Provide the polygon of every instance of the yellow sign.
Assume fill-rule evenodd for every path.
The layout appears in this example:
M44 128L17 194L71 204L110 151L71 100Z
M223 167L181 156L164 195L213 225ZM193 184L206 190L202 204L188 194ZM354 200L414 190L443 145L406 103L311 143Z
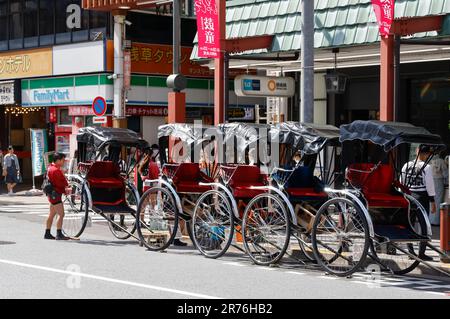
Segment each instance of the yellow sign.
M52 48L45 48L43 49L38 49L34 50L0 53L0 79L7 79L22 78L42 76L48 76L53 74L52 61Z

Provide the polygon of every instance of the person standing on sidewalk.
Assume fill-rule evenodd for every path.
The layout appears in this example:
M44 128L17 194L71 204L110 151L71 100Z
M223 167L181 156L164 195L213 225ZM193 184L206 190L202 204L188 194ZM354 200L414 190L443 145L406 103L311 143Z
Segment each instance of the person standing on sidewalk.
M439 154L432 160L430 164L432 168L433 175L435 188L435 203L437 211L439 211L441 203L445 202L444 201L445 191L445 185L448 178L448 168L446 163L444 159ZM440 214L432 214L430 217L430 221L431 225L435 226L439 226L440 222Z
M5 155L3 159L3 176L5 176L5 181L7 185L8 195L12 196L14 188L19 181L20 171L19 161L18 160L17 155L14 154L14 150L12 146L8 146L8 154Z
M431 207L431 213L435 214L437 211L434 198L436 194L433 176L433 170L430 164L426 164L429 158L432 154L430 146L422 145L417 148L417 159L406 163L403 167L401 172L402 182L409 187L413 197L419 201L429 216L430 214L430 205ZM432 261L433 259L424 253L418 257L425 261Z
M52 185L52 192L48 196L48 200L50 204L50 210L48 218L46 224L46 229L44 239L69 240L70 238L63 235L62 230L64 215L64 207L62 201L62 195L68 192L68 183L61 168L62 168L65 162L65 155L60 153L55 153L53 157L53 162L50 166L47 173L48 182ZM51 234L51 230L54 218L58 214L57 227L57 233L56 238Z

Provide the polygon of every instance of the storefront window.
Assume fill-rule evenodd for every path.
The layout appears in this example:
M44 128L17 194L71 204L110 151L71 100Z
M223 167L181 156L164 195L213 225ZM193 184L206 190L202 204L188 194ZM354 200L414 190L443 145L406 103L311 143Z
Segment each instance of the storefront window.
M8 46L7 47L8 33L8 7L7 0L0 0L0 50L6 50Z
M98 12L81 9L81 0L0 0L0 51L53 45L56 43L70 43L101 39L110 36L109 28L110 24L110 13L106 12ZM81 22L75 26L66 24L69 16L73 19L71 21ZM68 11L69 5L76 5L72 9ZM81 11L81 17L75 16ZM100 32L101 37L98 36Z
M15 49L19 49L23 48L23 30L22 1L20 0L10 1L9 32L9 49L13 50Z
M69 110L67 109L59 109L58 112L59 112L58 121L58 125L65 126L71 126L72 124L72 120L70 115L69 117Z
M25 8L24 13L24 21L26 21L24 26L25 47L34 47L38 45L38 1L36 0L26 0L24 3Z
M415 80L411 82L412 89L411 92L411 105L410 122L415 125L424 127L433 133L439 134L448 146L450 143L450 112L449 108L450 100L450 77L446 78L440 78L421 80Z

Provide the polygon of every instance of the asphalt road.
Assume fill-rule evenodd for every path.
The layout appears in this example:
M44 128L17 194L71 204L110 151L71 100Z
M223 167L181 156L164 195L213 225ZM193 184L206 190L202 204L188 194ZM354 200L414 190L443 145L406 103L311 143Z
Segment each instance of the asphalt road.
M375 279L362 275L342 279L325 275L322 271L306 269L287 258L280 267L274 268L253 266L246 257L239 253L233 253L217 260L206 259L191 247L180 249L170 249L165 253L148 252L133 240L119 241L110 234L107 226L95 218L92 227L87 228L80 241L63 242L43 240L44 223L47 206L44 198L10 197L0 196L0 298L195 298L342 298L419 298L450 298L450 281L434 278L399 277L384 275Z

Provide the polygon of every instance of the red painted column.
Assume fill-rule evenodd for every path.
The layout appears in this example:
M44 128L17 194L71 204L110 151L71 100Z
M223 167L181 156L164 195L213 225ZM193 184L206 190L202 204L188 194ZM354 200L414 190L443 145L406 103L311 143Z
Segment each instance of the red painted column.
M394 111L393 107L394 99L394 35L389 35L391 36L381 38L381 46L380 69L380 120L385 121L393 121L394 117Z
M168 95L168 123L184 123L185 121L186 107L186 94L183 92L169 92Z
M224 81L224 54L222 51L219 58L215 59L214 64L215 67L214 72L214 124L217 125L224 122L225 116L224 93L225 82ZM221 48L223 52L225 50L226 30L226 5L225 0L216 0L218 3L218 8L219 30L221 42Z

